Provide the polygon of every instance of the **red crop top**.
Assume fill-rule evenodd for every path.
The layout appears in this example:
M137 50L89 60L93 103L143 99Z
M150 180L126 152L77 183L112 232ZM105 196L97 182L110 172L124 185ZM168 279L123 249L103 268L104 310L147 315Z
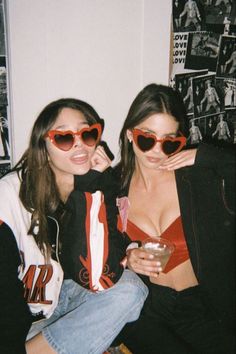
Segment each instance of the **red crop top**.
M189 259L189 255L182 225L181 216L178 216L168 227L162 234L163 235L159 236L169 240L175 245L175 249L168 262L163 272L163 273L167 273L174 268ZM132 241L137 241L137 240L141 241L145 239L151 237L129 220L127 222L127 227L126 232L129 237ZM119 216L118 222L118 226L119 230L122 230L122 222Z

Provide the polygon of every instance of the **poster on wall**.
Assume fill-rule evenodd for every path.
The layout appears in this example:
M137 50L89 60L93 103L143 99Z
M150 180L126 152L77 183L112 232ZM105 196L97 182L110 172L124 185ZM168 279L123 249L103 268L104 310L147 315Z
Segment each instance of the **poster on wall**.
M196 144L205 139L213 139L218 142L223 142L236 144L236 1L210 0L172 0L172 63L169 84L180 92L186 107L189 124L189 132L188 143L192 144Z
M6 41L5 10L4 5L4 1L0 0L0 179L11 167L11 149L9 124L8 93L8 87L7 60Z

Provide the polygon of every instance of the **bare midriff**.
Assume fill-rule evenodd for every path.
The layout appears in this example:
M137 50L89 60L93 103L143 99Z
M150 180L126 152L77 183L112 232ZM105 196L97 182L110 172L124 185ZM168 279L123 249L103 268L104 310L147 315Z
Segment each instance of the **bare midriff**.
M185 289L191 287L198 285L198 282L193 270L192 265L190 260L188 258L188 260L180 264L167 273L166 274L162 272L159 273L157 278L153 277L149 278L151 282L156 284L169 287L175 289L176 291L180 291Z

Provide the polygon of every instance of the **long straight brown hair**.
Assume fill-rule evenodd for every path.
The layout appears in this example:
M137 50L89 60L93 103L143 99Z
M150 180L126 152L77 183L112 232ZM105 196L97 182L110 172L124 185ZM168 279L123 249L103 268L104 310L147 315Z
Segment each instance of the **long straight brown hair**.
M48 157L45 140L45 135L52 127L63 108L70 108L79 111L83 114L89 125L99 122L103 126L103 121L99 116L92 106L85 102L74 98L63 98L50 103L41 111L34 124L32 131L28 148L14 168L11 170L17 171L21 181L19 197L24 206L32 215L31 224L27 234L33 235L40 249L45 256L49 256L51 249L48 235L47 216L53 216L61 202L58 188L56 182L55 176L48 162Z
M169 113L179 124L179 129L185 136L187 131L186 118L186 110L182 99L179 93L170 87L168 86L152 83L143 88L138 94L131 105L121 131L119 139L120 151L120 161L117 165L121 171L121 189L126 189L129 184L135 168L135 157L132 146L129 142L127 136L127 130L132 129L140 123L144 121L152 115L158 113Z

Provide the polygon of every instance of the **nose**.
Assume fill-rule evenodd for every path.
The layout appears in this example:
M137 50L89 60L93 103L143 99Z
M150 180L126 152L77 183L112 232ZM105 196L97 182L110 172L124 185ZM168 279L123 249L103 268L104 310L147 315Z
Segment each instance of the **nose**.
M160 153L162 151L161 146L161 142L156 142L156 143L153 148L152 150L157 153Z
M83 145L82 138L81 140L80 136L76 135L75 138L74 143L74 147L82 146Z

